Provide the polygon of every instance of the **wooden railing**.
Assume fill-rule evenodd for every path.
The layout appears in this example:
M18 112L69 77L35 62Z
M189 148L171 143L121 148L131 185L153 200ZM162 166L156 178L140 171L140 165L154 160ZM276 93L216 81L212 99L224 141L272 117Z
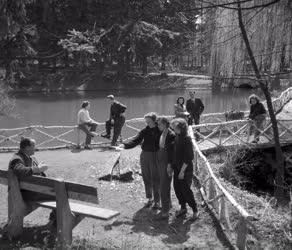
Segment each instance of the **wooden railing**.
M189 130L189 134L192 138L193 145L195 154L195 172L200 181L201 186L200 191L205 203L210 207L215 214L222 227L230 231L236 229L237 233L236 242L236 246L241 250L245 250L246 245L247 231L247 226L250 221L252 217L234 198L222 185L219 180L215 175L207 159L200 149L195 139L192 127L190 125ZM233 229L230 220L229 208L230 206L234 207L238 215L236 225ZM202 162L202 164L198 164L198 161Z

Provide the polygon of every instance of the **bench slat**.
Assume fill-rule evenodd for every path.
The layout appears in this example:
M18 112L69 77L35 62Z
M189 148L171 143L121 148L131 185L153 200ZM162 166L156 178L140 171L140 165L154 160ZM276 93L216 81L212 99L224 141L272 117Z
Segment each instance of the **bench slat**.
M47 194L55 197L55 192L54 188L56 183L61 181L60 180L52 178L37 176L32 176L28 177L24 177L20 178L20 189L25 190L36 192ZM67 193L69 198L72 199L98 204L98 197L97 188L92 186L85 185L72 182L65 182ZM8 171L0 170L0 184L8 185Z
M87 217L95 218L103 220L109 220L121 214L117 211L101 208L85 204L81 204L76 202L70 201L69 203L72 212L78 214L83 215ZM56 202L52 201L47 201L43 202L36 202L39 206L47 208L54 209L56 208Z

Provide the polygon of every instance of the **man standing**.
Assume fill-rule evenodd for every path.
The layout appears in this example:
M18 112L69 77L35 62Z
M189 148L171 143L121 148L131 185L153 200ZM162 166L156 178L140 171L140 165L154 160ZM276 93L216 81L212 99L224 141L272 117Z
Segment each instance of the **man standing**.
M111 127L113 127L113 136L111 144L112 146L116 146L117 144L118 137L120 136L122 129L123 126L125 122L125 118L124 113L126 111L127 107L121 103L115 100L115 97L112 95L108 95L107 97L109 100L111 104L110 111L110 116L108 121L106 121L106 134L101 136L109 139L110 137L111 131Z
M96 131L97 125L98 125L89 115L90 104L88 101L84 101L81 106L81 108L78 113L78 127L86 134L85 149L91 149L89 145L90 145L92 137L94 137L95 134L92 132Z
M195 91L193 92L189 92L190 97L191 98L187 100L186 107L187 111L190 113L190 117L189 124L187 125L192 125L194 121L195 126L196 124L197 126L200 122L200 116L204 110L204 106L200 98L195 98ZM198 140L199 137L196 133L196 139ZM199 131L198 129L197 131Z

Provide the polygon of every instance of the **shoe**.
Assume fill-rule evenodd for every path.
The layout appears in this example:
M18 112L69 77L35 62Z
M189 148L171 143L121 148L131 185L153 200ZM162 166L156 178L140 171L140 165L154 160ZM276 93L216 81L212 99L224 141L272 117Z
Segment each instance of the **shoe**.
M176 212L175 214L176 218L182 217L183 216L187 214L187 209L185 208L186 209L181 209L177 211Z
M168 220L169 218L169 213L167 212L163 213L160 213L157 218L157 220Z
M145 204L144 207L147 208L151 207L153 203L153 200L149 199Z
M195 211L190 219L193 221L197 219L198 219L199 215L199 213L197 210L196 213Z
M92 150L93 149L89 146L85 146L84 149L88 150Z
M106 134L100 134L102 135L100 136L105 138L110 139L110 135Z
M155 202L152 207L152 210L158 210L160 207L158 202Z
M255 144L259 143L258 142L258 140L254 140L250 143Z

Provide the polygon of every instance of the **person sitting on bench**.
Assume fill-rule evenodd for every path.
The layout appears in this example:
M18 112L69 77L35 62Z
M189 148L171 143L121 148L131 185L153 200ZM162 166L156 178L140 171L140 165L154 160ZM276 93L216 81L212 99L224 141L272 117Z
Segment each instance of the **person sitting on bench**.
M97 131L96 130L98 123L92 119L89 114L90 107L90 103L88 101L84 101L81 106L81 108L78 113L78 127L86 134L85 147L83 148L87 149L91 149L90 147L92 136L93 138L95 134L91 132Z
M43 163L39 163L34 156L35 150L35 140L28 138L22 138L20 144L20 148L18 152L14 154L12 158L9 163L8 169L12 171L16 177L26 177L34 175L38 175L46 177L45 172L49 167ZM56 199L49 195L38 193L33 192L25 190L22 190L21 192L23 200L27 202L31 201L54 200ZM50 215L49 221L56 225L56 213L54 209Z
M114 99L116 98L112 95L108 95L107 97L109 100L111 104L110 111L110 117L108 121L106 121L106 134L101 136L109 139L110 137L111 131L111 127L113 127L113 136L111 144L112 146L116 146L117 144L118 137L120 136L122 129L122 128L125 123L125 118L124 113L127 108L126 106L119 102Z

